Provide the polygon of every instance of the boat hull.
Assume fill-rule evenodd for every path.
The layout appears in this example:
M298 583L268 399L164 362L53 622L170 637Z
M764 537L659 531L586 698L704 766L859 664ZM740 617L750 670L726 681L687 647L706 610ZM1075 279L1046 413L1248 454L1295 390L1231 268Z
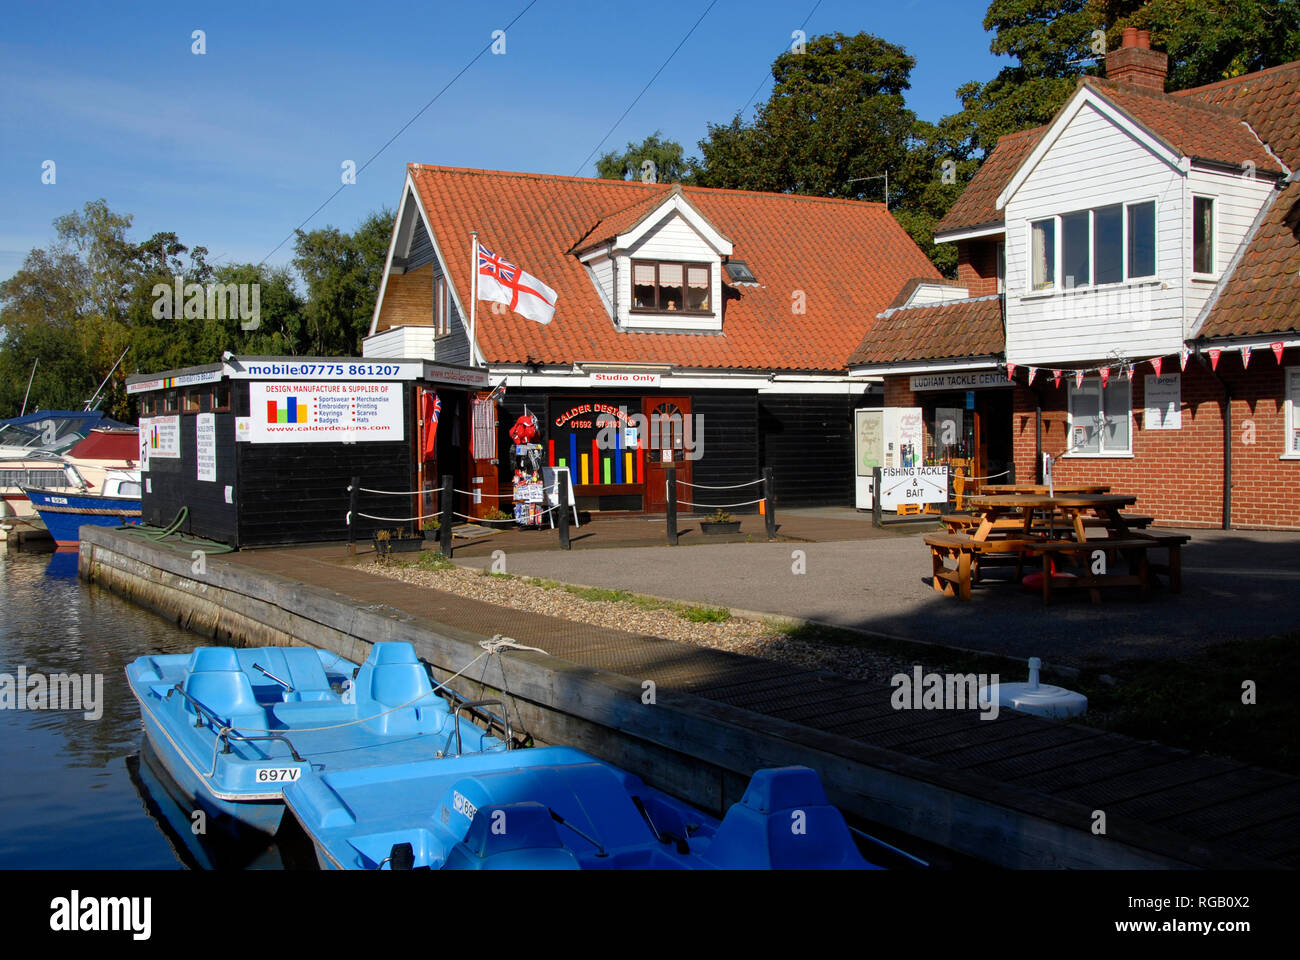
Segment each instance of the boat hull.
M141 499L107 497L44 489L29 488L24 491L58 546L76 546L79 542L79 528L86 525L105 526L119 526L139 522L141 517Z

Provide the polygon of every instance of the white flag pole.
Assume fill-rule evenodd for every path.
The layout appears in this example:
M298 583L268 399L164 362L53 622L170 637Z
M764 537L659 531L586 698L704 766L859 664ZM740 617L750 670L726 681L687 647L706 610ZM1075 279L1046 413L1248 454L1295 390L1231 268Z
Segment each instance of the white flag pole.
M471 307L471 314L469 331L470 335L470 351L469 366L477 366L477 350L475 333L477 297L477 278L478 274L477 263L477 231L473 231L470 265L472 274L471 295L470 299Z

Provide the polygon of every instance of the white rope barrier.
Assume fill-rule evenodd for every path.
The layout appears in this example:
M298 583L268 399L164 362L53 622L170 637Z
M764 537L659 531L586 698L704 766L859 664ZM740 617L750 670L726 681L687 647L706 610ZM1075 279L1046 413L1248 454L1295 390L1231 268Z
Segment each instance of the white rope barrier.
M762 483L764 482L763 477L755 480L733 485L723 485L719 486L699 484L693 483L679 479L676 482L683 485L704 489L716 490L735 489Z
M999 478L1007 476L1011 473L1009 469L998 474L980 477L976 477L961 475L960 480L973 482ZM958 475L954 473L951 478L954 480L958 479Z
M432 488L425 490L401 491L389 491L358 487L359 492L388 495L408 496L435 493L440 493L442 488ZM350 493L352 489L351 486L348 487Z
M500 519L496 520L484 518L477 518L453 511L454 515L474 523L516 523L521 521L514 518ZM557 508L557 506L553 506L541 511L535 515L539 518L548 514Z
M762 503L767 498L761 498L741 503L729 504L698 504L679 499L677 502L694 507L702 507L708 509L734 508Z
M421 521L438 518L442 514L438 513L428 515L423 515L414 517L400 518L382 517L359 512L356 516L388 522L408 522Z
M453 489L453 492L471 496L478 495L485 497L491 497L500 499L513 497L513 493L505 494L492 494L481 490L477 491L473 491Z

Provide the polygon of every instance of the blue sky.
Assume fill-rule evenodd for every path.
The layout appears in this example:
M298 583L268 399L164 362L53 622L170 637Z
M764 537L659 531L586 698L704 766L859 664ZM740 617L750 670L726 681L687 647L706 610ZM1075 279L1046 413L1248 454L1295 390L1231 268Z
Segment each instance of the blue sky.
M8 6L0 42L0 279L13 274L30 248L52 241L51 220L102 196L113 210L134 215L132 239L141 240L160 230L174 230L187 245L206 245L215 261L260 261L339 186L342 162L364 163L528 2L284 2L195 4L28 3ZM485 55L307 226L352 229L370 211L397 204L406 162L594 176L594 164L578 167L707 6L708 0L611 3L607 0L539 0L507 34L504 55ZM659 130L694 154L709 122L727 122L762 82L758 104L770 90L769 67L816 0L720 0L600 153ZM957 108L954 91L962 82L993 77L1000 64L989 52L982 0L823 0L807 27L808 34L869 32L903 46L917 59L907 102L923 118L933 120ZM205 31L206 54L192 54L192 31ZM54 160L56 183L42 184L42 163ZM270 257L271 264L289 262L291 242Z

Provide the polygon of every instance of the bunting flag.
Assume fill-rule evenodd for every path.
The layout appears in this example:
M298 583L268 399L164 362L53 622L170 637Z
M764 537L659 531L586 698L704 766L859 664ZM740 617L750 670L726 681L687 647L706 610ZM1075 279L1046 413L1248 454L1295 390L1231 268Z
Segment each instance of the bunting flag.
M1014 377L1016 366L1016 364L1012 363L1006 363L1007 376L1009 381L1014 381Z
M1134 377L1135 369L1133 364L1130 364L1125 368L1125 372L1128 382L1131 383Z
M1278 364L1282 363L1284 347L1284 343L1280 341L1270 344L1271 349L1275 357Z
M1104 367L1100 369L1100 377L1103 390L1107 386L1111 371L1109 367Z
M1249 346L1243 346L1241 349L1243 364L1243 369L1247 369L1249 364L1252 348Z
M1053 371L1054 385L1058 390L1060 388L1063 371L1059 369L1054 369Z
M1081 388L1084 377L1084 371L1082 369L1075 371L1076 377L1076 389Z
M1161 376L1163 357L1155 357L1149 361L1154 370L1157 377Z
M1185 371L1188 359L1190 355L1190 350L1184 345L1180 350L1180 370Z
M1035 378L1038 371L1036 367L1030 366L1028 369L1028 384L1032 386Z
M1208 350L1211 360L1212 371L1217 371L1217 365L1219 361L1221 353L1221 349L1217 348L1212 348Z

